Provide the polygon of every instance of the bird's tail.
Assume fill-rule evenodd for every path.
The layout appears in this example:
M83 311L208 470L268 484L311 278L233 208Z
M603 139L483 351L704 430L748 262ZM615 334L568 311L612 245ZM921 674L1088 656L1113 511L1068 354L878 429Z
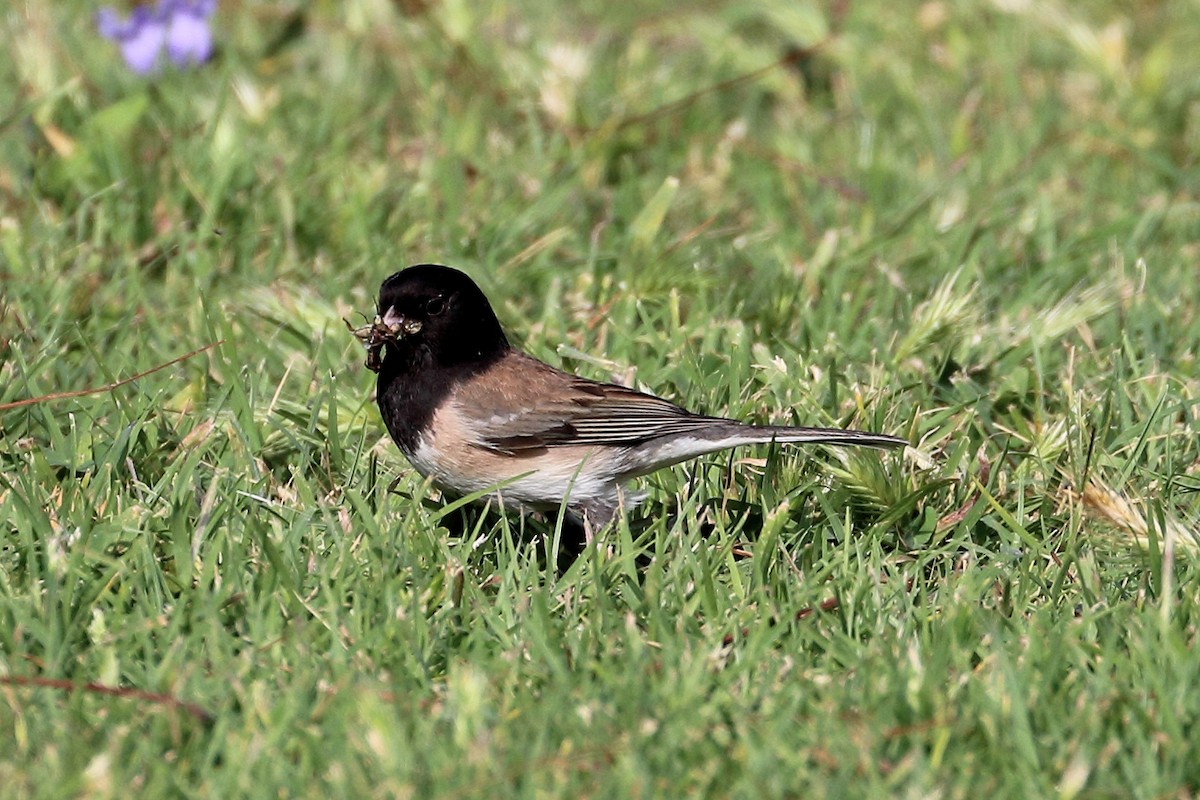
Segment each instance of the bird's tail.
M628 469L623 478L636 477L702 455L744 445L770 443L822 444L842 446L857 446L887 449L902 447L908 443L905 439L889 435L850 430L824 428L750 425L732 421L715 419L703 424L699 424L687 431L655 438L634 447L626 456Z
M804 443L867 447L883 449L894 449L908 445L907 440L896 436L853 430L811 427L741 425L737 430L747 436L747 443L755 442Z

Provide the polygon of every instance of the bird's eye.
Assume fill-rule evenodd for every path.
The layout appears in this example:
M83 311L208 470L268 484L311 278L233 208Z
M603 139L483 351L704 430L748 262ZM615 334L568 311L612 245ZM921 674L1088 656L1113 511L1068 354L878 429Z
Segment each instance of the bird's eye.
M438 295L427 302L425 311L430 316L435 316L439 315L445 311L447 306L446 296Z

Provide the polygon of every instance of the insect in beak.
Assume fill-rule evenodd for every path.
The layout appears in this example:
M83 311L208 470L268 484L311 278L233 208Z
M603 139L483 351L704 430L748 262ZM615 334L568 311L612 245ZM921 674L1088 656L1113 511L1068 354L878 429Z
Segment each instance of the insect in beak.
M376 315L372 322L355 328L348 320L343 320L347 327L366 349L367 353L365 365L369 370L378 373L382 367L381 354L386 343L395 342L404 337L418 333L423 326L419 320L409 319L396 313L390 308L386 315Z

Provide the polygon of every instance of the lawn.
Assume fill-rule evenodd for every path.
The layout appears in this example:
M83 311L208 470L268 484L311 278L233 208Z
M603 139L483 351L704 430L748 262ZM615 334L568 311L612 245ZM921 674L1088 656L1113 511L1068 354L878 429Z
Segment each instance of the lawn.
M70 797L1192 797L1200 792L1200 364L1200 11L1196 4L1019 0L555 4L427 0L218 4L208 62L139 77L97 30L89 2L14 3L0 25L0 401L0 797ZM552 365L649 390L699 411L762 422L847 426L907 436L903 454L766 446L707 457L645 478L650 499L569 566L555 567L555 520L458 509L410 469L382 428L362 350L342 323L371 313L380 280L407 263L458 265L479 281L515 342Z

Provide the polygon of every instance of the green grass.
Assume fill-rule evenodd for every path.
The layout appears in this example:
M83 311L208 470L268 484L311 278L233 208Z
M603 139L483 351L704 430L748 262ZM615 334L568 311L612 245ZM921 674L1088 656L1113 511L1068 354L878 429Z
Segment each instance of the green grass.
M217 341L217 347L110 391L0 409L0 796L755 797L1193 797L1199 792L1200 398L1200 34L1195 3L1030 2L630 5L362 0L343 4L221 4L213 63L148 82L125 73L115 49L94 34L89 3L19 4L4 14L0 122L0 404L105 386ZM468 513L465 536L385 437L360 351L340 319L369 310L381 278L420 260L460 265L479 279L514 338L535 355L594 377L629 380L697 410L753 420L846 425L907 435L916 449L898 456L765 447L709 458L650 477L650 500L563 575L547 568L535 542L554 522Z

